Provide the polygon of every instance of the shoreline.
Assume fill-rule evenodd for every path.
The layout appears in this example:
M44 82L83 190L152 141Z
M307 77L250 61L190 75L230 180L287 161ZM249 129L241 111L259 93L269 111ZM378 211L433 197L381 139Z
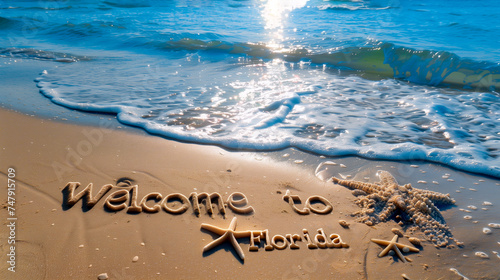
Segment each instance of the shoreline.
M0 57L0 73L0 77L4 76L8 78L3 83L3 90L0 94L0 108L39 118L65 123L90 126L96 126L125 131L139 135L157 137L170 141L211 147L215 146L230 152L246 152L269 155L271 159L282 161L282 154L296 154L310 169L314 169L321 161L321 154L300 150L295 147L276 150L268 150L258 151L250 149L234 149L225 147L221 145L214 145L206 143L197 143L168 138L160 134L153 134L141 127L128 125L118 121L116 114L105 114L97 112L90 112L71 109L56 104L42 94L34 81L43 71L57 68L61 62L16 58L10 58ZM475 176L485 177L494 180L500 180L492 175L462 170L458 168L441 163L422 159L411 160L372 159L351 155L345 156L327 156L327 158L359 158L364 162L370 162L374 163L381 162L395 162L412 165L430 164L441 165L446 169L462 172ZM73 62L77 64L86 62Z
M225 279L239 277L296 279L341 276L347 279L369 279L373 277L402 278L403 273L410 279L463 279L453 269L470 278L496 279L499 258L491 251L500 251L499 239L500 229L491 229L491 234L483 234L482 229L490 223L499 223L495 214L498 210L498 180L452 170L439 165L428 163L415 164L385 161L370 161L357 158L324 158L295 151L281 151L270 153L235 152L212 146L182 143L155 136L110 128L109 120L100 126L86 126L27 116L0 108L0 117L9 122L2 122L0 129L6 132L0 137L1 177L7 182L8 168L14 168L16 175L16 230L18 270L13 274L4 268L0 273L4 277L19 279L30 277L34 279L56 278L95 279L102 273L107 273L110 279L121 278L178 279L209 276ZM464 248L435 248L431 242L424 241L420 252L407 254L412 261L405 264L395 256L376 257L384 249L369 240L373 238L389 240L393 237L392 228L404 229L393 220L372 226L359 223L350 214L359 210L351 191L344 187L319 180L312 171L315 160L319 162L333 161L337 165L327 165L322 177L334 176L376 183L376 169L391 171L400 184L411 183L413 187L448 193L456 200L456 205L441 211L454 237L465 243ZM84 209L82 199L71 207L65 207L63 189L70 182L82 183L75 194L92 182L94 196L101 187L111 183L115 191L122 182L137 186L138 204L145 195L154 192L165 196L178 193L188 197L193 193L219 193L225 202L234 193L243 193L254 210L249 214L240 214L228 208L225 215L216 211L211 215L202 203L199 215L191 208L181 214L171 214L163 208L156 212L127 213L125 209L111 211L105 204L111 192L107 193L90 209ZM264 247L269 244L262 239L256 251L250 251L250 237L237 238L245 256L244 262L229 242L203 253L203 248L219 236L201 228L204 223L227 229L234 216L237 220L236 230L268 231L276 240L277 247L268 252ZM334 207L328 214L311 213L304 215L297 213L283 198L287 190L301 198L303 206L308 197L322 196ZM336 234L350 247L309 249L305 240L304 228L314 237L321 228L326 235ZM279 248L284 242L279 239L289 234L300 236L299 249ZM6 258L8 247L2 237L2 259ZM421 231L404 233L425 240ZM133 192L128 192L126 207L132 206ZM490 257L485 259L473 255L480 250ZM151 207L158 201L152 197L145 203ZM342 227L338 220L345 220L350 224L349 228ZM173 199L168 205L173 209L180 206ZM119 205L123 202L116 195L112 205ZM7 206L6 192L2 192L3 207ZM398 242L410 245L407 237L401 237ZM317 202L311 206L321 208L323 204ZM3 210L4 225L7 213Z

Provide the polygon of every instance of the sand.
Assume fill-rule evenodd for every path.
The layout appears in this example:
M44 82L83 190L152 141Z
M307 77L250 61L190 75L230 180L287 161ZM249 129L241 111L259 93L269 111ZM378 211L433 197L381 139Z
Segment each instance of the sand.
M25 115L0 108L0 164L2 215L0 279L96 279L105 272L110 279L192 279L207 278L230 279L404 279L403 275L409 279L464 279L452 269L472 279L498 279L500 259L492 251L500 251L500 229L492 228L489 235L481 231L490 223L499 223L499 180L460 172L429 163L369 161L356 158L329 159L303 153L292 149L270 153L228 151L218 147L181 143L154 136L108 128L114 125L106 118L95 126L78 125ZM454 237L466 244L463 248L437 248L430 242L424 240L421 232L407 232L393 220L372 226L356 222L351 213L359 210L349 189L315 177L315 166L323 161L334 161L324 176L341 176L358 180L377 181L376 170L381 169L391 172L400 183L451 194L457 205L441 211ZM153 205L172 193L166 207L179 210L183 195L188 198L193 193L218 193L226 203L235 191L245 195L247 203L235 203L243 196L234 195L234 208L226 206L224 216L215 202L213 215L208 212L202 201L198 216L192 203L184 203L185 209L176 214ZM423 242L419 253L402 253L412 261L405 264L396 256L377 257L384 248L370 241L371 238L390 240L394 237L393 228L401 229L406 234L397 241L410 246L409 237L421 238ZM229 239L205 252L203 248L221 236L200 227L204 223L227 230L234 217L238 218L234 231L267 231L270 241L242 237L236 240L244 255L243 260ZM65 188L71 182L80 184L75 194L92 183L94 196L106 184L113 185L92 208L84 206L82 199L68 206ZM309 196L317 199L310 207L319 210L299 215L283 197L288 190L302 200L296 207L302 209ZM313 242L320 228L327 238L318 237L319 249L308 248L304 235L305 228ZM324 245L333 233L349 246L332 247ZM295 250L283 242L288 236L302 237ZM15 272L9 271L8 255L15 245ZM8 216L8 195L15 198L15 216ZM15 244L8 245L10 230L4 230L15 221ZM14 194L9 195L6 188L9 172L15 181ZM333 207L328 213L319 213L326 205L318 202L317 196L325 198ZM147 209L139 205L143 197L154 192L146 203ZM265 245L271 243L273 237L277 248L266 250ZM479 250L490 255L486 259L474 255ZM254 208L248 213L237 211L247 206ZM120 196L111 194L120 189L128 189ZM113 211L105 203L124 209ZM345 220L350 227L340 226L339 220ZM131 213L136 204L143 211ZM136 203L130 201L135 193Z

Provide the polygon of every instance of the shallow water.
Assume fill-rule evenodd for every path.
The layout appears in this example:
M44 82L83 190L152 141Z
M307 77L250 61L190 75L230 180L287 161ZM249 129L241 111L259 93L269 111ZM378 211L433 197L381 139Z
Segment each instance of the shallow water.
M43 94L57 104L79 110L117 114L120 121L172 139L201 143L215 144L237 149L269 150L293 147L319 154L333 156L356 155L371 159L424 160L445 164L461 170L500 177L500 110L498 89L500 77L500 20L497 16L500 6L496 1L453 1L270 1L263 1L66 1L2 1L0 5L0 56L5 57L51 61L59 65L37 77L37 84Z

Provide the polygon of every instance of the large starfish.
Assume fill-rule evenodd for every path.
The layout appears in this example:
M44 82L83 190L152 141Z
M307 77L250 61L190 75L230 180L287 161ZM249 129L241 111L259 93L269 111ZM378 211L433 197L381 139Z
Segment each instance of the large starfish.
M354 194L360 197L355 201L357 205L363 208L360 211L353 214L359 217L359 221L372 225L386 221L394 216L398 213L405 220L416 225L426 234L427 238L433 242L438 246L445 246L449 244L450 240L457 242L453 237L442 216L435 204L448 205L456 203L449 195L431 191L414 188L409 184L399 186L396 180L388 171L378 171L380 182L374 184L351 180L342 180L335 177L332 178L333 182L352 189Z
M217 246L229 240L231 244L232 244L238 255L243 261L245 257L243 251L236 239L237 238L250 237L252 231L235 231L236 227L237 219L235 216L230 223L229 228L225 229L215 226L208 224L202 223L201 228L212 232L221 236L219 237L208 244L203 248L203 252L208 251ZM261 234L259 230L258 233L256 234Z
M399 243L397 243L398 237L398 235L395 235L392 239L391 241L382 240L378 239L371 239L371 241L379 245L386 246L386 248L377 256L382 257L388 254L390 252L389 251L393 250L400 259L405 263L407 262L406 258L403 255L400 250L400 248L404 252L419 252L419 249L406 245Z

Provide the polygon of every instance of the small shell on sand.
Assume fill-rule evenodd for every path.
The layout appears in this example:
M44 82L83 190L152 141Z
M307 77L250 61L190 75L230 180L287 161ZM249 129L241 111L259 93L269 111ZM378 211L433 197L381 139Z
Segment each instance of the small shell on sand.
M300 164L304 162L303 160L295 160L294 163L296 164Z
M100 280L104 280L109 279L108 274L106 273L103 273L99 274L97 278Z
M490 228L486 227L485 226L482 230L484 234L491 234L492 232L492 230Z
M428 181L420 180L416 183L423 184L427 184L427 182Z
M475 256L486 259L489 258L488 254L485 253L485 252L477 251L479 252L475 252Z
M468 220L472 219L472 216L468 215L466 215L465 214L464 219Z
M418 247L421 246L421 242L420 239L419 239L415 237L410 237L409 240L409 242Z
M481 204L484 206L491 206L494 204L488 201L485 201Z
M349 228L350 225L347 221L343 220L339 220L339 224L343 227L345 228Z
M400 237L403 237L403 233L400 229L394 228L391 229L392 232Z
M346 168L347 166L343 164L340 164L341 169L342 168Z
M489 223L488 226L492 228L500 228L500 224L498 223Z
M477 210L477 207L473 205L470 205L466 207L470 209L473 210Z
M133 262L137 262L139 258L138 256L134 256L132 260Z

